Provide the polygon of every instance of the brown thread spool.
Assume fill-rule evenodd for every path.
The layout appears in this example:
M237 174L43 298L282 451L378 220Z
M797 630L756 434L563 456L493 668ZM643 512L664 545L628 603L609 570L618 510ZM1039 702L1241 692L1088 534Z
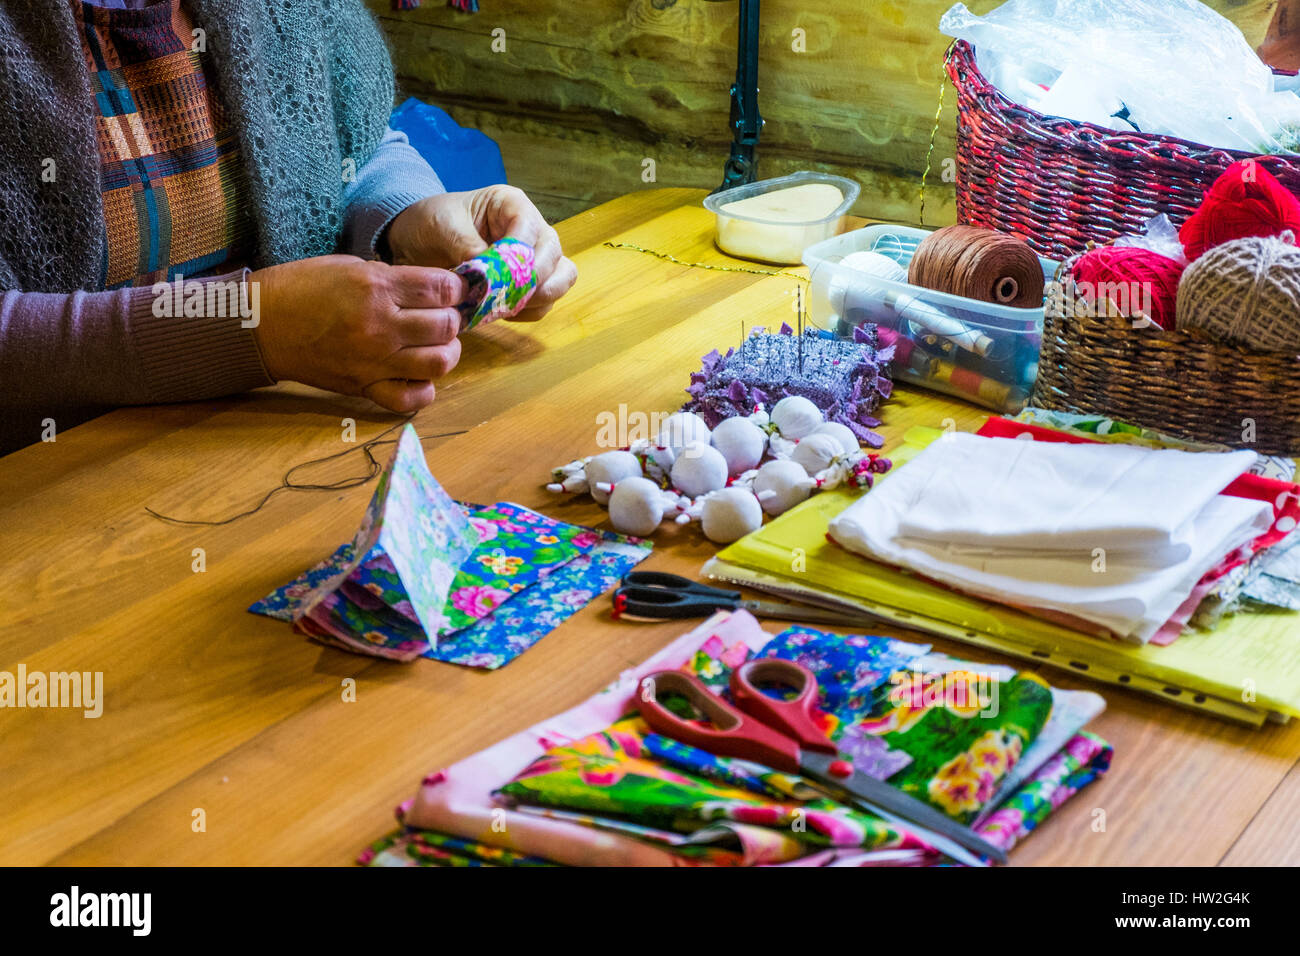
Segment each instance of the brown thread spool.
M914 285L968 298L1018 308L1037 308L1043 304L1044 276L1036 255L1023 240L980 227L956 225L938 229L921 242L909 265L909 282Z

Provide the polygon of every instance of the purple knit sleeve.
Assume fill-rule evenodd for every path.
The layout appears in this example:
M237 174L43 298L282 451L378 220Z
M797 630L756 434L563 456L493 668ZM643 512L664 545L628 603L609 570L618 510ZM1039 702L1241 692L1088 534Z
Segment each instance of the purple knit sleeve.
M79 408L194 400L219 396L271 384L248 318L229 306L220 309L228 318L184 316L184 297L169 292L167 303L148 286L113 291L61 294L11 291L0 293L0 408L0 449L39 440L40 422L47 418L85 419ZM202 285L204 302L218 302L206 293L209 288L223 294L241 288L247 269L224 276L186 281L185 295L195 297L194 287Z
M387 227L398 214L417 201L446 191L437 175L417 150L410 146L406 134L390 128L370 159L344 190L345 216L343 238L340 251L368 259L380 258L381 246L380 240Z

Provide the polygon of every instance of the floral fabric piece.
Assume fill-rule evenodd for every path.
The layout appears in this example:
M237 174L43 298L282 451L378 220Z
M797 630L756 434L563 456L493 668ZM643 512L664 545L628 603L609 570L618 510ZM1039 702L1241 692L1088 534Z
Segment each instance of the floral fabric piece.
M1113 753L1111 745L1091 732L1081 732L1075 736L1023 786L976 828L985 839L1005 850L1010 850L1018 841L1032 832L1053 812L1080 790L1109 769Z
M295 622L297 630L344 649L400 660L423 656L479 667L496 668L511 660L608 587L644 557L650 545L558 521L512 503L468 507L451 501L428 472L418 439L409 428L410 445L404 432L392 464L385 470L357 537L294 581L252 605L249 611ZM599 553L549 582L551 573L599 549ZM512 600L508 614L494 613ZM448 645L449 635L461 635Z
M504 238L494 243L484 252L453 270L465 280L467 290L465 300L458 307L462 317L462 332L491 321L516 315L526 306L537 286L533 248L523 241L512 238Z
M1052 708L1052 690L1035 677L1015 674L1005 681L954 666L931 674L909 669L913 663L936 663L927 646L864 636L843 637L794 626L771 640L758 656L796 660L816 673L821 691L819 721L833 740L851 742L850 758L909 794L968 824L992 802L1003 782L1047 722ZM793 839L812 845L872 849L913 847L904 828L891 827L871 814L832 801L812 782L746 761L714 755L649 731L639 717L629 717L597 734L551 748L498 792L506 800L586 813L593 818L616 819L670 831L689 831L723 820L784 830L794 819L806 819L807 830ZM724 695L729 672L750 657L750 647L711 636L682 666Z
M555 865L544 859L516 853L497 847L430 831L411 828L402 828L374 842L358 856L357 862L366 866L389 867L415 867L428 866L451 867L546 867Z
M730 821L779 829L799 842L815 846L931 849L909 832L866 813L821 798L801 804L765 798L751 792L676 769L650 758L643 739L651 732L639 717L629 717L597 734L551 749L498 791L505 799L623 818L666 830L693 831L702 823Z
M651 543L610 532L587 531L572 537L569 542L579 549L594 541L590 550L547 572L532 586L515 595L477 622L440 640L422 655L427 658L476 668L495 669L505 665L531 647L595 598L616 586L624 575L649 555Z
M731 668L774 645L816 654L845 639L830 634L799 644L788 633L773 639L748 612L719 613L619 677L604 690L563 714L555 715L445 769L429 774L401 810L403 822L571 865L633 866L698 865L927 865L942 859L918 842L911 848L891 848L877 821L853 823L854 811L828 803L810 783L741 761L718 758L654 734L628 714L642 678L662 669L684 668L723 688ZM1072 793L1105 771L1108 760L1086 758L1075 738L1087 739L1095 750L1110 752L1105 742L1077 730L1105 703L1093 692L1052 692L1059 705L985 807L979 831L999 834L993 842L1009 847ZM894 674L976 673L1007 684L1017 676L1013 668L955 661L941 654L917 654ZM911 713L886 716L902 704L888 700L896 682L887 678L873 693L868 714L902 727ZM976 748L958 745L942 749L940 765ZM969 718L989 730L1006 726L976 713ZM503 801L492 795L508 787L519 791ZM922 686L920 717L938 704L926 704ZM797 833L795 819L814 834Z
M593 549L600 540L598 534L584 527L559 522L518 505L500 503L469 512L469 521L478 534L478 546L457 572L451 586L447 605L444 609L445 623L439 630L439 636L457 631L485 617L507 600L538 580L544 571L564 565L579 554Z
M443 612L456 572L477 545L477 535L462 511L430 474L415 428L408 424L401 430L392 459L384 469L350 549L335 552L345 559L328 574L313 574L311 586L295 588L292 619L312 634L328 633L338 645L361 653L401 660L411 660L427 648L444 619ZM346 582L371 594L404 625L390 632L380 630L354 631L339 626L338 589ZM413 638L411 627L423 633Z
M516 811L531 816L568 823L608 833L624 835L651 844L658 844L670 849L674 855L688 865L711 866L742 866L758 861L770 863L791 861L806 853L803 845L765 828L725 821L711 826L705 826L686 834L642 825L626 820L598 816L544 806L519 805Z

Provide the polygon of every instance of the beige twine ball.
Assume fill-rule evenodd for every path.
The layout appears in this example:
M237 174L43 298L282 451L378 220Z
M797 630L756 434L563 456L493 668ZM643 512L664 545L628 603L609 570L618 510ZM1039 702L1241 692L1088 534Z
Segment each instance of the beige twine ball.
M1199 329L1221 341L1257 350L1300 352L1300 251L1290 240L1291 232L1278 237L1252 237L1229 241L1213 248L1197 259L1184 271L1177 292L1176 323L1179 330Z

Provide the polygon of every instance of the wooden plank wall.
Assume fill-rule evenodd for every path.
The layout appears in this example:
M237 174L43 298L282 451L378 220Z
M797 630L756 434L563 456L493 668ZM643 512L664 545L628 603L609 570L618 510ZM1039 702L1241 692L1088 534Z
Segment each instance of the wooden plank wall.
M734 75L738 3L700 0L481 0L481 13L464 14L431 0L415 11L393 12L389 0L367 0L390 40L401 94L419 96L448 110L460 124L482 129L501 144L510 181L528 191L549 218L562 218L623 193L659 186L715 187L730 144L728 88ZM760 175L765 178L803 168L848 175L862 185L858 214L910 223L918 220L918 191L938 104L946 39L936 27L952 0L763 0L759 106L767 122L760 148ZM955 98L949 86L935 144L925 219L932 225L953 222L953 186L939 177L954 152ZM1254 46L1262 42L1277 0L1211 0L1210 4L1238 24ZM971 0L969 8L984 14L1001 0ZM803 51L796 50L796 30L803 31Z

